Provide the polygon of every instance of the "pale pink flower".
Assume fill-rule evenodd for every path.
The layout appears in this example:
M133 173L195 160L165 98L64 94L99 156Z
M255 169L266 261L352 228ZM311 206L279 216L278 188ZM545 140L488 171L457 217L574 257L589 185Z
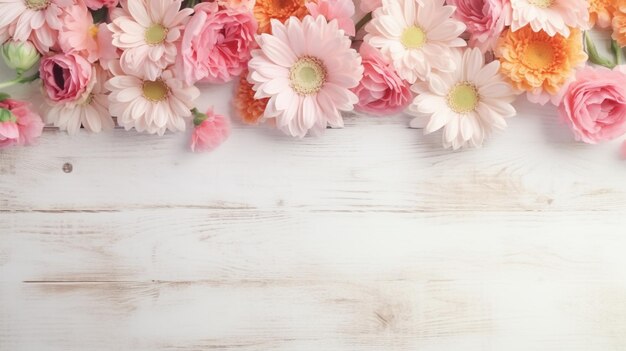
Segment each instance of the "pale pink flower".
M626 141L624 141L621 145L620 151L621 155L622 158L626 160Z
M111 58L116 56L116 47L112 46L111 34L105 23L99 24L94 24L92 15L84 5L74 5L65 10L62 27L59 32L59 44L62 50L67 53L76 52L87 58L90 62L94 62L103 57Z
M199 90L194 86L188 86L182 81L175 78L171 70L164 70L160 76L153 80L142 78L124 73L114 76L104 86L112 92L109 96L109 110L112 115L118 117L117 122L127 130L134 128L140 132L163 135L166 130L175 131L185 131L185 118L191 117L191 109L194 105L194 101L199 95Z
M360 56L351 46L351 41L338 27L337 21L328 22L321 16L314 18L308 14L302 21L293 16L284 24L272 19L272 34L262 34L256 38L261 49L253 51L253 57L250 62L248 79L256 92L255 99L269 98L264 114L264 119L275 119L277 128L290 135L302 138L309 132L316 134L323 132L328 125L335 127L343 127L343 121L340 111L351 111L359 99L350 89L356 87L362 77L363 69Z
M512 15L511 30L516 31L528 25L531 27L534 32L544 31L550 36L554 36L558 33L565 37L569 37L570 33L570 27L585 30L589 28L589 14L588 10L589 4L587 0L510 0L512 8Z
M127 71L150 80L156 80L164 69L175 62L177 53L177 43L181 36L181 30L194 10L189 8L180 9L182 0L123 0L119 2L123 7L114 9L111 14L112 22L108 26L113 33L113 45L123 50L120 61L121 66Z
M77 0L0 0L0 32L7 30L14 40L21 41L31 40L41 53L47 53L50 49L55 44L58 31L61 27L62 22L60 18L63 12L63 9L74 4Z
M352 18L355 13L355 8L353 0L317 0L317 2L309 2L305 4L310 14L314 17L321 15L325 17L329 21L337 19L339 28L343 30L348 36L355 36L355 24Z
M478 147L482 146L484 140L495 130L501 130L507 127L506 119L515 115L516 111L512 104L516 97L516 93L499 72L500 61L485 62L484 56L478 48L467 48L462 54L457 51L451 53L452 58L456 61L456 70L452 72L439 72L431 74L427 82L419 82L412 87L413 91L418 94L408 110L417 116L411 123L411 127L420 127L425 116L428 120L423 134L429 134L441 129L444 147L456 149L466 146Z
M215 149L225 141L230 136L230 124L227 118L222 115L215 114L212 109L209 109L206 114L196 113L194 120L195 127L191 137L190 147L194 152L203 151L211 151Z
M490 51L494 49L498 39L503 30L511 23L512 10L509 0L447 0L447 4L458 6L453 16L467 25L467 31L470 35L470 46L480 48L482 52Z
M359 98L359 103L355 106L357 110L378 115L390 115L401 111L411 102L412 94L410 90L410 84L406 81L401 79L394 70L393 65L376 50L366 43L362 43L360 53L363 59L364 73L363 77L359 85L353 90Z
M60 103L75 102L86 98L89 94L89 86L93 73L92 65L83 57L74 53L61 53L42 58L39 70L46 98L51 102L56 103Z
M254 36L257 30L257 26L251 11L243 7L232 8L228 7L220 8L217 3L202 3L195 6L193 15L187 24L183 33L177 63L177 69L188 84L193 84L198 81L205 81L215 83L221 83L229 81L243 72L251 56L250 52L254 44Z
M576 80L567 87L559 109L559 114L571 127L577 140L592 144L616 138L626 134L626 75L618 69L610 70L603 67L592 67L588 66L578 71L576 75Z
M371 12L382 6L382 0L361 0L360 4L360 8L362 12L367 13Z
M255 2L255 0L206 0L203 2L212 2L216 3L221 7L228 7L232 8L239 7L244 7L248 9L248 10L252 10L254 6Z
M459 36L465 31L466 27L463 23L451 17L455 10L454 6L444 6L444 0L432 0L421 2L421 0L383 0L383 6L374 11L372 21L365 26L367 33L364 40L374 47L380 50L384 56L390 59L399 75L410 83L414 83L418 80L425 80L433 70L448 72L455 70L455 63L450 52L457 47L463 47L468 44Z
M53 104L46 115L46 121L52 124L62 130L66 130L70 134L76 134L81 126L89 132L98 133L104 130L112 130L115 124L108 110L108 91L103 87L109 76L103 69L98 66L93 66L94 74L92 74L88 89L89 93L87 97L76 102L62 103Z
M0 148L16 145L31 145L42 133L44 125L40 116L32 110L29 103L9 98L0 101L0 108L10 112L0 113Z
M85 3L87 7L88 7L92 10L97 10L103 7L112 8L116 7L118 5L119 1L120 0L84 0Z

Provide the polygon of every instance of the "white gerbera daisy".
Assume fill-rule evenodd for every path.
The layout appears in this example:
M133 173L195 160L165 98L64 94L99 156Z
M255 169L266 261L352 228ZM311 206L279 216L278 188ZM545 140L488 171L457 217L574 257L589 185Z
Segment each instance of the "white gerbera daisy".
M260 49L253 51L249 67L250 71L248 79L256 93L254 98L269 98L264 114L264 118L275 118L277 127L287 134L302 138L309 132L319 134L329 125L333 127L344 127L340 111L351 111L359 99L350 89L357 86L362 77L364 68L361 63L361 58L355 50L351 48L351 41L339 28L336 20L329 22L322 16L315 18L307 16L301 21L293 16L284 24L272 19L272 34L263 34L257 38Z
M190 117L194 101L199 95L199 90L194 86L187 86L180 80L174 78L172 71L166 70L159 76L153 80L139 78L135 76L124 74L116 75L107 82L106 87L112 92L109 96L109 110L112 115L118 117L117 123L127 130L134 128L140 132L163 135L166 130L175 131L185 131L185 118Z
M450 72L455 69L454 62L450 57L451 48L466 46L466 42L459 37L467 27L461 22L451 17L455 10L454 6L444 6L444 0L430 0L426 1L414 0L383 0L383 6L374 11L372 20L365 28L368 34L363 39L374 47L380 49L382 53L390 59L399 75L411 83L415 83L419 79L424 81L433 69Z
M480 147L484 139L495 129L503 129L507 126L504 118L515 116L516 111L511 104L516 97L516 93L498 72L501 64L497 60L485 65L484 57L478 48L466 49L462 56L459 52L453 53L452 57L456 62L458 68L452 72L432 73L427 82L421 82L414 85L413 89L418 95L410 106L408 110L418 116L411 123L411 127L418 127L422 122L422 118L426 117L428 121L423 133L428 134L443 128L443 147L457 149L465 145Z
M113 45L124 50L120 60L121 67L126 71L153 81L157 79L163 70L175 62L177 51L176 42L180 37L182 28L193 12L191 8L180 9L182 0L127 0L121 2L122 8L114 10L112 14L112 22L108 26L113 33Z
M550 36L554 36L558 33L565 37L569 37L570 33L569 27L577 28L581 30L588 30L589 13L588 8L590 3L586 0L511 0L512 14L512 20L511 27L514 32L529 24L534 32L544 31Z
M92 75L92 80L85 96L77 102L56 105L51 107L46 116L47 123L51 123L62 130L66 130L70 134L76 134L82 125L88 132L98 133L104 130L112 130L115 124L108 110L108 100L107 91L104 86L108 77L106 72L98 66L94 66L94 72Z

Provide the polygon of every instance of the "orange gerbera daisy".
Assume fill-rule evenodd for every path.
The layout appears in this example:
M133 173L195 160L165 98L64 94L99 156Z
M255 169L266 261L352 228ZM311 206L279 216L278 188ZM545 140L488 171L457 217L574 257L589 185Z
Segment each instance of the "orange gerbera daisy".
M276 19L283 23L290 17L294 16L301 19L309 13L305 5L308 0L256 0L253 11L258 24L258 33L271 33L270 19ZM316 2L316 0L310 0L307 2Z
M234 100L235 108L245 123L250 124L257 124L264 113L269 98L257 99L254 98L255 91L252 89L252 85L247 80L248 71L246 70L241 77Z
M626 46L626 0L614 0L614 9L612 22L613 32L612 38L616 40L621 47Z
M499 41L496 53L501 63L501 73L508 78L511 84L519 90L526 91L536 96L548 94L556 95L563 84L573 75L576 68L586 62L587 56L583 48L582 34L579 30L571 28L570 36L566 38L557 33L553 38L543 31L535 32L528 26L514 32L508 30L503 34Z
M614 6L615 0L589 0L589 12L590 16L589 18L591 26L597 25L602 28L606 28L610 27L614 10Z

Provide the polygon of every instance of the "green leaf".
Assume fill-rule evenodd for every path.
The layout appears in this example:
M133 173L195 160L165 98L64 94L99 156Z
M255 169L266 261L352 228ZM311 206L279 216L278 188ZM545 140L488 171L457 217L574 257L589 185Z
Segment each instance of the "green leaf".
M1 102L11 97L10 96L10 95L5 93L0 92L0 102Z
M4 108L0 108L0 123L9 122L7 121L15 122L16 120L15 116L14 116L10 110Z

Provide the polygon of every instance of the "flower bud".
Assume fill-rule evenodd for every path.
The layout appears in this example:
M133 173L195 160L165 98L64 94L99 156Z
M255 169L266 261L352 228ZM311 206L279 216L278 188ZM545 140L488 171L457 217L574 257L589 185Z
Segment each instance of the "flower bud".
M38 61L40 57L40 54L32 43L28 41L22 42L10 40L2 45L1 50L2 56L7 66L15 70L20 74L32 68Z

